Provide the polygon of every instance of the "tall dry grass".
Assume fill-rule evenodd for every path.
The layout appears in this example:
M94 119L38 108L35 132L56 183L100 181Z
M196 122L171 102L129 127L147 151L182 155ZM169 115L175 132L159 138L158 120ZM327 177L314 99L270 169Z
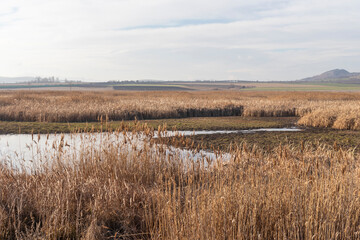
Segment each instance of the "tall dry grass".
M27 91L5 91L0 93L0 120L7 121L36 121L59 122L74 122L97 121L102 117L112 120L152 119L167 118L226 116L267 117L300 117L299 124L316 127L329 127L341 129L360 129L359 111L360 101L360 93L328 92L240 92L236 91L192 92L135 92L99 91L95 92Z
M319 107L308 113L303 115L299 120L298 123L302 125L316 127L326 127L338 129L356 130L360 130L360 102L352 102L337 102L329 103L323 106Z
M320 146L315 147L305 144L296 148L292 145L280 146L272 152L266 152L242 143L231 152L231 160L225 163L220 159L210 162L206 158L196 161L184 158L177 154L166 154L166 145L154 145L150 140L154 133L145 129L148 135L142 148L128 135L127 141L133 141L131 148L123 148L123 143L104 140L101 149L95 146L88 148L77 154L77 158L66 158L61 149L51 165L31 174L18 172L5 166L0 167L0 239L7 239L358 239L360 232L360 173L359 156L355 156L351 150L345 151L334 146Z
M6 92L1 94L0 101L0 120L7 121L22 121L75 122L98 121L101 116L110 120L156 119L163 118L197 117L212 116L226 116L241 115L243 110L241 105L237 105L229 98L207 94L197 97L197 95L189 93L160 92L133 92L119 92L115 91L95 92L23 92Z

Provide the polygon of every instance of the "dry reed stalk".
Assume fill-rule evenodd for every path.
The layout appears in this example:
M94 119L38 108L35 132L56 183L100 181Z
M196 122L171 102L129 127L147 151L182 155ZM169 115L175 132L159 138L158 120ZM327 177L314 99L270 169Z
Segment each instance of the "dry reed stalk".
M310 120L310 116L314 116L316 111L316 118L320 118L323 113L327 119L327 110L336 112L344 108L346 112L357 113L360 100L360 93L312 92L193 92L189 93L183 92L121 92L113 91L99 92L23 91L7 91L0 94L0 120L7 121L37 121L60 122L74 122L97 121L102 117L112 120L148 119L169 118L225 116L237 115L257 117L282 117L293 116L304 117ZM314 125L322 121L313 119L311 124L304 120L300 121L305 125ZM340 122L334 126L341 129ZM357 116L353 115L356 123Z
M291 145L280 146L272 152L265 152L254 147L250 148L244 143L234 148L231 160L225 164L219 158L206 166L207 159L196 161L190 159L184 160L177 154L167 155L165 145L156 145L145 139L144 147L140 149L134 138L126 132L117 131L117 135L126 135L127 142L132 142L131 148L124 147L123 143L115 143L111 138L103 137L101 148L95 142L76 155L81 159L67 157L61 152L56 156L55 163L33 174L21 173L2 166L0 172L0 239L103 239L107 238L124 239L333 239L359 239L360 221L360 175L359 156L355 156L352 151L345 151L336 147L319 145L315 147L305 144L299 149ZM154 132L147 131L150 139ZM89 133L89 137L96 137ZM57 162L59 156L62 160Z
M358 102L351 101L346 103L342 102L337 102L327 107L323 106L316 109L306 114L299 119L298 123L302 125L316 127L328 127L338 129L356 130L360 130L360 106Z

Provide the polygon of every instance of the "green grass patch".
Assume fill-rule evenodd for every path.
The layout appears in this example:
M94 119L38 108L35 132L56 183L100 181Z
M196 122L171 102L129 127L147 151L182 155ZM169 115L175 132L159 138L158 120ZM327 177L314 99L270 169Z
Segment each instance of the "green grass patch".
M291 87L258 87L250 89L242 89L242 91L360 91L360 86L358 85L354 86L350 86L345 84L339 84L339 86L335 86L335 84L333 85L326 85L322 86L316 85L308 87L295 87L297 86ZM340 86L340 85L344 85L345 86Z
M285 82L281 83L277 82L278 83L254 83L255 88L249 89L242 89L242 91L360 91L360 84L328 82L323 82L325 83L319 82Z
M301 83L295 83L293 84L300 85L308 85L321 86L332 87L349 88L360 88L359 84L344 83L328 82L320 83L322 82L314 83L316 82L312 82L306 83L308 82L303 82Z

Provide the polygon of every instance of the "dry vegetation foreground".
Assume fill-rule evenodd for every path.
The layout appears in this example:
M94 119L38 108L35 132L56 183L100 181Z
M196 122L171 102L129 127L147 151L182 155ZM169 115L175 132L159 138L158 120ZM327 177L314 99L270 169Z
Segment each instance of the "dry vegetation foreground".
M294 149L291 145L280 146L269 152L242 144L233 148L230 161L226 162L220 158L210 162L205 158L199 160L185 159L177 154L166 154L166 145L156 145L150 140L153 135L150 129L145 129L148 135L142 148L125 132L114 133L126 135L128 142L133 142L131 148L124 148L121 143L103 140L101 149L93 145L68 157L64 154L62 145L56 146L58 153L52 159L54 164L32 174L15 171L4 165L0 165L0 239L261 239L360 239L360 157L352 151L345 151L324 145L312 146L306 144Z
M229 116L262 117L300 117L299 124L306 126L321 127L327 127L339 129L360 130L360 93L356 92L245 92L238 91L190 92L119 92L115 91L79 92L45 91L3 91L0 95L0 121L57 122L84 122L99 121L100 117L112 121L119 120L175 118Z
M230 160L224 162L219 151L216 160L187 158L177 153L168 154L167 145L170 141L173 146L182 146L195 150L204 143L193 137L196 142L183 138L161 138L154 141L153 130L136 122L131 128L134 135L138 131L148 134L142 145L137 143L126 128L112 134L124 136L129 147L122 142L102 140L100 147L95 136L88 133L95 142L79 151L67 151L74 154L67 155L65 149L74 147L64 143L53 146L57 154L42 157L54 164L44 165L35 172L18 171L0 162L0 239L332 239L360 239L360 152L351 148L358 143L351 138L336 136L336 144L332 142L332 130L326 135L319 130L322 141L303 141L305 137L319 139L314 133L304 132L295 136L280 133L275 137L266 133L261 133L260 147L256 147L257 139L237 139L243 136L228 135L222 141L227 147L229 138L235 143L228 149ZM259 121L251 124L287 124L270 121L265 117L297 117L298 123L307 126L360 130L360 93L320 92L117 92L55 92L8 91L0 93L0 121L21 121L58 123L96 121L107 118L106 125L112 121L126 119L177 118L239 115ZM198 118L174 123L186 128L197 123L199 128L205 125L216 128L225 124L229 129L249 126L238 118L219 118L208 122ZM323 143L323 139L330 139L327 145ZM278 145L279 139L284 144Z

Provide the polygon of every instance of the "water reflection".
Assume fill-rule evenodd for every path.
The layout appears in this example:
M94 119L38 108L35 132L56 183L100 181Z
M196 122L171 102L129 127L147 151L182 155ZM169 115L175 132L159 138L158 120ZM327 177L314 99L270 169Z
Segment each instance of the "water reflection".
M158 145L152 145L149 141L149 137L142 133L121 132L119 133L92 133L70 134L47 134L32 135L28 134L0 135L0 161L9 167L15 169L27 171L32 171L41 167L50 166L55 160L65 165L69 159L76 160L80 159L85 152L89 156L94 156L100 152L116 148L117 152L129 153L138 151L144 148L144 143L152 151L158 151ZM228 154L223 154L218 157L215 153L201 150L197 152L194 151L181 149L169 146L162 146L167 156L176 155L183 159L192 159L195 161L205 159L210 162L218 158L222 158L226 161L232 157ZM175 132L171 131L160 133L162 137L168 137L178 135L188 136L192 135L209 134L252 133L263 131L301 131L301 129L293 128L274 128L270 129L232 130L210 131L179 131ZM156 132L150 137L154 138L158 137L158 133Z

